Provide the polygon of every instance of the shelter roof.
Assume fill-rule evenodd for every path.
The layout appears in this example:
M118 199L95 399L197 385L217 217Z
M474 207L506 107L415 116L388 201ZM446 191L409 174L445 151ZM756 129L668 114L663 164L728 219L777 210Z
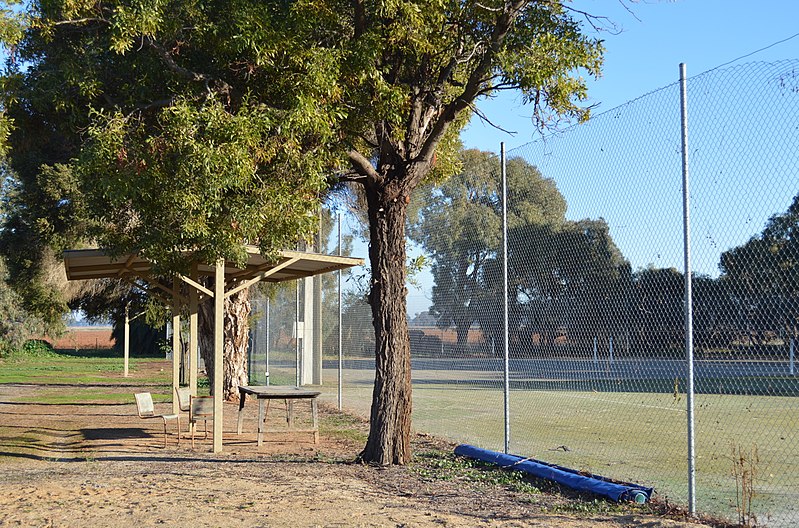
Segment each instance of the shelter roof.
M365 262L361 258L327 255L294 251L280 251L278 261L267 260L261 255L257 247L247 246L248 260L244 267L237 267L228 261L225 266L226 281L246 281L260 275L265 282L278 282L292 280L361 265ZM101 249L64 250L63 257L68 280L111 278L122 278L128 275L145 276L150 274L152 263L144 257L136 254L131 254L112 257ZM214 264L198 264L198 275L203 276L214 275Z

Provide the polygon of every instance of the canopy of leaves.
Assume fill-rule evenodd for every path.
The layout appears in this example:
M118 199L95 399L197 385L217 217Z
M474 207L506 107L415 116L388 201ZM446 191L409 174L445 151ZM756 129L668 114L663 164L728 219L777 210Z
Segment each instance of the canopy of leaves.
M7 193L5 245L14 265L31 285L40 282L38 262L45 246L55 252L84 243L99 244L115 253L139 252L153 259L163 272L185 271L189 260L214 261L220 256L241 263L244 243L260 245L266 254L291 245L313 231L315 212L331 166L336 166L333 130L340 114L335 86L336 56L315 46L298 47L292 36L306 22L296 17L287 4L233 1L204 5L191 1L55 1L33 1L26 14L30 22L3 79L3 105L14 124L8 143L12 149L9 164L13 193Z
M723 273L721 280L732 296L738 313L746 319L748 326L781 328L799 336L799 195L796 195L786 212L777 214L770 218L761 234L751 238L746 244L730 249L722 254L719 266Z
M120 115L107 116L89 129L90 141L78 159L79 174L92 210L103 226L96 235L103 247L110 247L119 252L141 252L167 270L181 269L184 257L180 250L190 251L192 259L210 263L221 257L240 262L246 259L241 243L248 241L259 244L265 252L295 244L299 233L311 233L316 226L319 197L325 183L323 164L312 155L298 156L298 145L279 132L290 129L298 133L300 124L280 122L266 106L243 103L234 114L213 100L199 109L180 100L158 113L158 130L151 130L139 120L127 119Z
M562 118L584 119L588 112L578 105L585 96L585 85L578 73L599 74L603 49L600 41L585 36L570 10L562 2L540 1L441 2L436 0L361 2L342 2L333 0L320 3L324 12L339 13L337 31L348 36L342 43L344 55L342 85L344 96L353 106L342 126L347 132L346 137L360 139L350 144L355 173L369 177L390 173L402 159L404 171L415 176L407 182L411 189L420 178L438 179L452 175L458 170L457 134L468 119L476 99L502 89L519 89L533 106L537 124L552 124ZM320 1L300 3L318 11Z
M22 346L25 341L33 337L41 337L45 329L45 325L43 320L25 310L16 291L10 288L6 283L8 271L2 258L0 258L0 355L9 348L17 348Z

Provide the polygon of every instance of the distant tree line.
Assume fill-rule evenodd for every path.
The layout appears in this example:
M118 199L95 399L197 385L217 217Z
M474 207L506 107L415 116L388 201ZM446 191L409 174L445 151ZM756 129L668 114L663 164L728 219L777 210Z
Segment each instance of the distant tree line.
M541 347L556 347L571 353L590 353L595 341L604 353L613 339L615 354L678 354L684 349L684 276L680 271L650 266L634 271L613 241L605 219L565 220L566 202L551 179L544 178L536 167L519 158L508 160L509 226L509 343L512 354L526 355ZM497 171L498 163L493 154L476 151L464 151L464 172L441 185L429 188L410 235L430 254L434 281L430 313L437 317L439 327L455 327L459 348L464 349L469 328L479 325L489 345L500 351L504 337L501 252L501 216ZM694 343L698 348L724 350L736 347L762 347L779 344L799 335L799 193L787 211L771 217L763 231L742 245L721 254L719 278L696 274L693 280Z

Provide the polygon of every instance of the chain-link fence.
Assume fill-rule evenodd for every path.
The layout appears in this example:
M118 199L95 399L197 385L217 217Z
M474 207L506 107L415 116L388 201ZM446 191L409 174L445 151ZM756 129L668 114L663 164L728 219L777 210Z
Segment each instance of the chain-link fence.
M413 279L408 300L414 388L414 428L498 451L504 448L503 356L507 329L510 390L510 451L609 477L652 485L662 498L684 505L688 499L687 370L684 315L683 210L679 84L674 84L592 118L589 122L510 151L507 156L509 317L504 321L500 158L490 153L466 151L462 174L435 188L420 189L412 203L411 253L427 255L429 265ZM770 63L752 63L716 70L688 79L688 148L692 228L696 478L697 510L778 527L799 524L799 364L799 227L799 60ZM340 391L345 407L368 414L374 373L372 317L355 271L344 274L342 302L342 384L338 383L338 279L332 276L322 285L323 386L332 401ZM281 290L271 298L269 318L261 308L254 349L270 348L269 372L273 382L292 383L302 359L296 324L310 313L302 307L307 284ZM345 254L366 255L357 220L343 216ZM324 252L337 252L336 217L330 215L323 230Z

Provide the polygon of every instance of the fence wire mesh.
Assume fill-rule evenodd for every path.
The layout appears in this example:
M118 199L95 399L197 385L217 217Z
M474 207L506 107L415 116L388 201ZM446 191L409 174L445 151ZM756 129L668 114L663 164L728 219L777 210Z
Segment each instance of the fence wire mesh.
M614 478L648 484L671 502L686 504L688 487L681 155L679 87L676 83L592 118L589 122L508 152L509 341L510 363L510 444L512 452ZM799 351L799 103L799 61L745 64L714 70L688 79L689 151L694 296L696 497L698 511L774 526L799 524L799 380L795 361ZM408 301L414 392L414 428L494 450L504 449L502 240L500 162L495 154L466 150L463 173L438 186L419 189L411 204L410 255L424 255L428 265L412 279ZM365 302L364 269L343 273L342 333L343 383L338 387L338 293L336 276L326 278L322 287L322 386L332 401L340 388L345 407L368 416L374 375L374 340L370 308ZM253 349L269 348L270 381L293 384L298 362L297 323L308 316L292 284L271 294L269 318L260 300ZM363 228L354 217L343 215L344 255L366 255ZM323 219L322 251L336 253L336 216L328 212Z

